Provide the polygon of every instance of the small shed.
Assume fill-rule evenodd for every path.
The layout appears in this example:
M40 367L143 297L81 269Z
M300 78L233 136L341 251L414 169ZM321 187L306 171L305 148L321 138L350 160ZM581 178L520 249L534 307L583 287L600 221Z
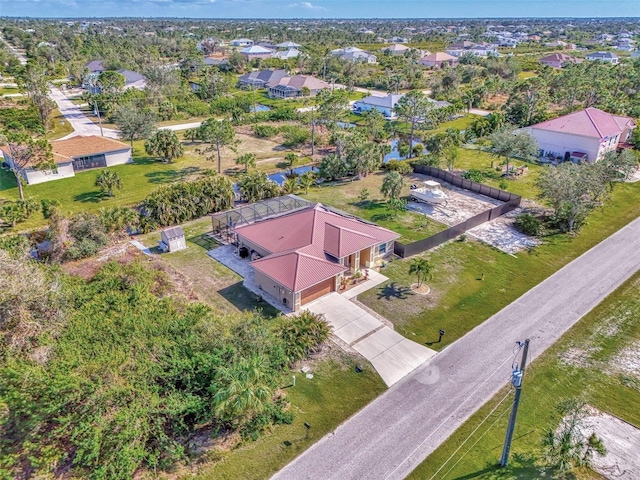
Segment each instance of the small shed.
M183 230L180 226L176 226L162 231L161 234L161 240L159 243L159 248L164 252L173 252L188 248L187 247L186 244L185 234Z

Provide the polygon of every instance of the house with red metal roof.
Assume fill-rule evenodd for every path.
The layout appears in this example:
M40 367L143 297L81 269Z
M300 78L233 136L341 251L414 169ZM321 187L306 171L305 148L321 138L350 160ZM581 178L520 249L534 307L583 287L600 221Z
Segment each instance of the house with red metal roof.
M373 267L393 252L394 241L400 236L396 233L354 217L337 213L320 204L284 215L235 228L238 253L243 258L249 257L254 271L255 281L261 289L296 311L302 306L324 295L337 290L345 273Z
M636 125L631 117L614 115L595 108L591 107L576 112L530 126L523 129L530 132L537 141L541 151L541 157L566 160L572 159L593 162L599 160L607 152L617 150L620 144L627 142Z

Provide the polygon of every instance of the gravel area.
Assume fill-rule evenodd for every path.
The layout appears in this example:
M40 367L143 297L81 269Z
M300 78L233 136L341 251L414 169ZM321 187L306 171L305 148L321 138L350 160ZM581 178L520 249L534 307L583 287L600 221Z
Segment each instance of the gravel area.
M423 175L415 174L411 176L411 182L419 186L426 180L433 180L438 182L449 197L445 204L433 205L411 201L407 204L409 209L422 213L437 221L450 226L456 225L486 210L502 204L503 202L456 187L439 179Z
M514 254L519 251L531 248L541 244L540 239L527 235L521 232L514 227L515 218L523 212L523 208L518 208L502 216L478 226L468 231L468 234L493 246L509 254Z

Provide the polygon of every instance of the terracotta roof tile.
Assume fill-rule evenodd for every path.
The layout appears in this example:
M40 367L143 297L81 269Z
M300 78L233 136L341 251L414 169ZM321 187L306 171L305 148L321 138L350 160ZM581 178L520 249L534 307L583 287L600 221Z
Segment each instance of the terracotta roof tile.
M97 136L77 136L64 140L51 141L51 143L54 154L67 158L105 153L115 151L130 149L130 146L122 142L110 138Z

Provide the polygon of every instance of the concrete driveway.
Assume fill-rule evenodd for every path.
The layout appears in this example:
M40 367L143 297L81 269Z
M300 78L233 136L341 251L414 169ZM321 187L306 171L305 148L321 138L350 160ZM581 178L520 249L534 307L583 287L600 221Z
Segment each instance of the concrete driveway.
M75 131L63 138L65 139L80 135L85 136L102 136L119 139L119 135L117 131L106 128L102 128L102 134L99 126L92 121L82 112L80 108L68 99L65 94L56 87L51 86L49 96L57 104L60 111L69 122Z
M397 382L434 355L436 352L406 338L387 326L380 320L339 293L334 292L308 304L305 308L317 314L324 314L326 320L333 328L334 335L354 349L373 364L376 370L387 385L391 386Z

